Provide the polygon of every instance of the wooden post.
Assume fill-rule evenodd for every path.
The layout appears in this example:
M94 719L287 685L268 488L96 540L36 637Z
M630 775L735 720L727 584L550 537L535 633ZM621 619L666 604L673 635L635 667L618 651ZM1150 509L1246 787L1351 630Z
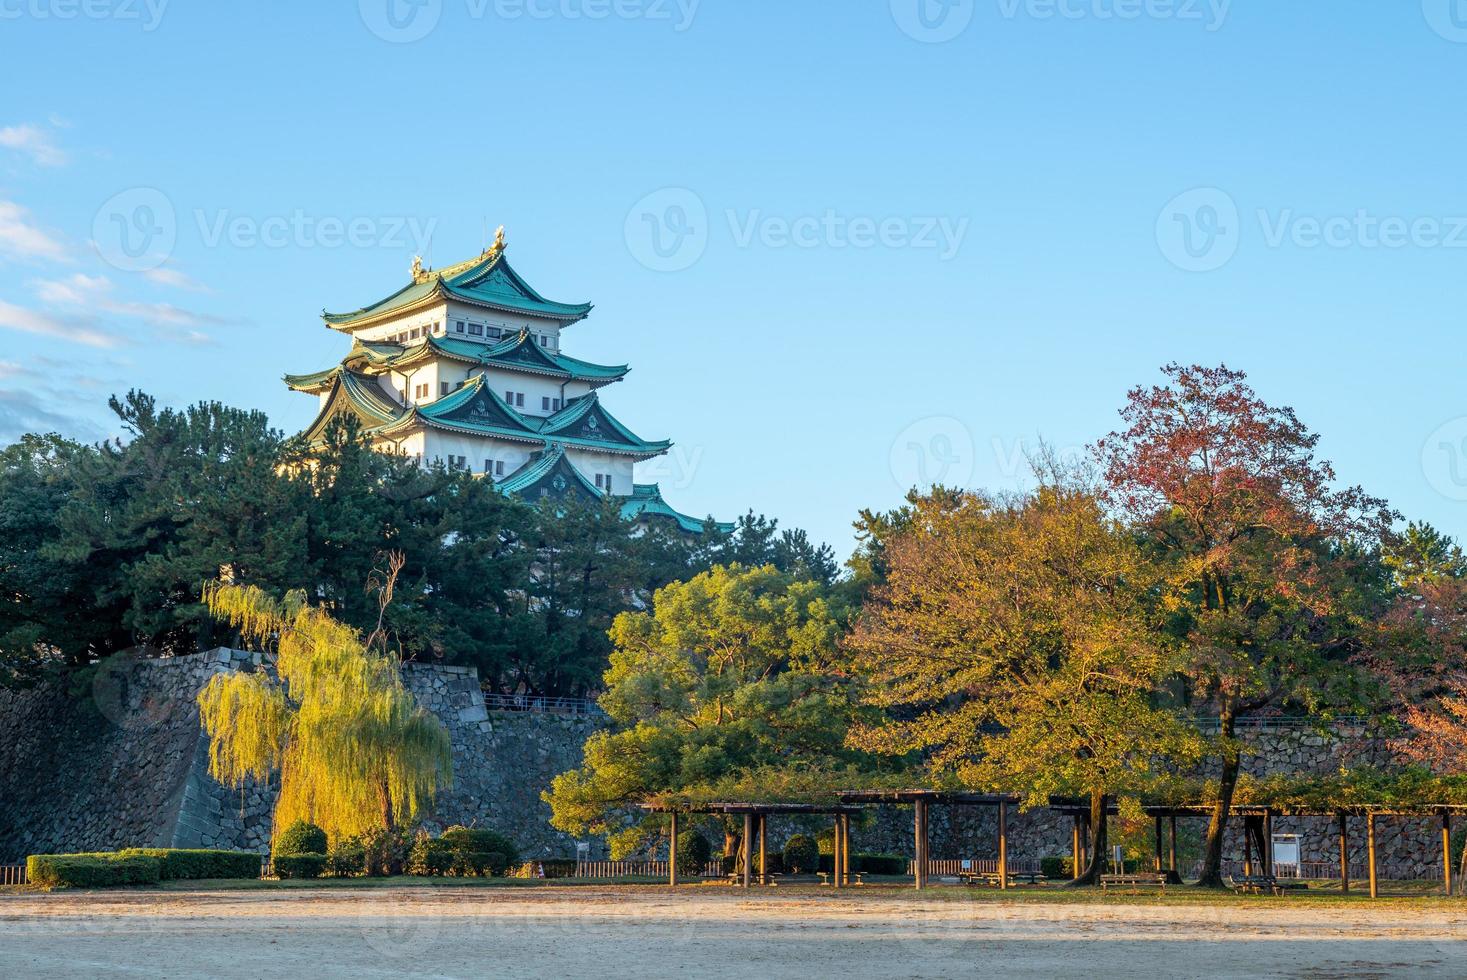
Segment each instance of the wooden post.
M843 885L850 885L850 857L851 853L850 832L850 814L842 814L840 818L842 839L842 871Z
M1081 875L1081 846L1080 842L1081 834L1081 822L1078 814L1073 814L1072 819L1072 879L1078 879Z
M754 829L753 813L745 812L744 817L744 831L742 843L742 887L748 889L751 885L751 866L752 850L751 846Z
M924 889L929 884L930 868L930 808L927 802L923 800L922 807L922 878Z
M669 850L669 883L672 887L677 885L677 848L678 826L678 813L674 810L671 814L671 824Z
M1252 850L1251 816L1245 816L1243 825L1244 837L1244 873L1245 877L1251 877L1253 873Z
M1180 881L1180 874L1178 866L1177 849L1177 816L1173 813L1170 817L1169 852L1169 868L1173 875Z
M767 814L759 814L759 873L761 886L768 884L766 847L767 827Z
M1378 889L1375 828L1376 814L1372 812L1367 815L1367 839L1369 886L1370 897L1374 899L1378 897Z
M1163 849L1162 816L1156 815L1154 822L1154 871L1160 873L1163 869Z
M1342 893L1349 893L1350 885L1348 841L1348 814L1344 811L1340 811L1337 816L1339 831L1340 875Z
M921 890L926 886L926 802L919 799L914 804L914 882L916 889Z
M1007 867L1008 853L1007 828L1007 801L1000 800L998 807L998 877L1000 890L1006 890L1008 886L1008 871Z
M1261 819L1261 830L1262 838L1260 844L1262 852L1263 874L1270 877L1275 874L1274 863L1272 825L1272 813L1269 809Z
M1444 895L1451 896L1453 887L1451 867L1451 821L1449 813L1443 812L1441 816L1441 830L1443 869Z

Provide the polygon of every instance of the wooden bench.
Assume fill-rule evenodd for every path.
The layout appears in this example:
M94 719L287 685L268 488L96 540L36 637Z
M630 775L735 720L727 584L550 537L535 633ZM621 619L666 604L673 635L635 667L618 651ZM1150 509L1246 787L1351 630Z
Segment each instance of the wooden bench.
M1111 887L1128 887L1134 890L1144 887L1157 887L1163 892L1168 882L1168 875L1164 873L1134 873L1132 874L1116 874L1102 875L1100 879L1102 891L1106 891Z
M1282 895L1284 891L1283 887L1274 875L1249 875L1247 876L1233 876L1229 879L1231 887L1240 894L1262 894L1266 892L1275 895Z

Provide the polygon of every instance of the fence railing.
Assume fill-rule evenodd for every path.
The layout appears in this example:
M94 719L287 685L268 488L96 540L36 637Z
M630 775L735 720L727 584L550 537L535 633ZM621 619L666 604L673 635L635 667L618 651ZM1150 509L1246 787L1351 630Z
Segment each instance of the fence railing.
M603 714L602 710L594 700L579 698L553 697L501 693L485 691L484 696L486 709L490 711L503 712L533 712L569 715L598 715Z
M664 860L641 861L582 861L577 866L576 877L593 879L627 877L651 877L664 878L669 876L668 862ZM710 861L700 873L707 877L718 877L722 874L720 862Z
M1372 724L1372 719L1364 716L1341 716L1326 720L1308 716L1246 716L1235 719L1234 726L1237 731L1294 731L1320 728L1330 729L1367 727ZM1220 726L1220 719L1216 717L1192 717L1192 724L1204 731L1216 731Z
M0 886L17 885L24 885L28 883L26 864L11 864L9 865L0 865Z
M951 876L970 873L993 874L998 872L998 858L990 859L931 859L928 863L928 875ZM1040 862L1036 860L1022 860L1010 859L1007 866L1011 873L1040 873ZM915 874L914 862L909 860L907 867L907 874Z

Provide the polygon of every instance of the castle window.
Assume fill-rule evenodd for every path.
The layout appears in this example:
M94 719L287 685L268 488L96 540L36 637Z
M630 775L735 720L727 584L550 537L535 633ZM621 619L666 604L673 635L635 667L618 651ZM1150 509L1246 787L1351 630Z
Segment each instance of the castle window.
M489 337L495 339L500 339L502 336L502 332L500 328L491 326L487 328Z
M440 383L440 396L444 396L448 394L450 390L450 383L445 381Z
M525 404L525 395L521 392L505 391L505 401L508 406L519 408L523 408Z
M410 331L409 338L415 340L419 338L420 334L420 330L418 328L414 328Z
M548 347L548 337L544 335L540 335L538 339L539 339L539 343L542 348Z
M471 335L478 336L482 335L483 331L482 325L474 323L469 324L469 332Z
M542 397L542 410L546 411L550 410L551 399L547 396Z
M456 332L461 334L465 332L465 325L463 321L455 321L455 328Z

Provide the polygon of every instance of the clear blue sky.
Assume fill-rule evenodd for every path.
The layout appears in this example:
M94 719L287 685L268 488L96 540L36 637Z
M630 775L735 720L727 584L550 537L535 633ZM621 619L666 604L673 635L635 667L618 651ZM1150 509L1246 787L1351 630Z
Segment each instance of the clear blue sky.
M1111 429L1125 392L1173 360L1240 366L1268 399L1295 406L1341 474L1458 536L1467 531L1462 336L1467 263L1466 5L1450 0L1018 0L819 2L812 0L449 0L223 4L186 0L0 0L0 436L39 426L91 438L109 431L105 395L136 385L175 405L212 398L265 410L286 431L310 421L315 401L285 391L279 376L330 366L347 346L317 315L374 301L403 283L422 228L433 265L471 256L504 223L516 267L548 297L598 304L565 338L572 355L635 366L608 404L642 436L675 439L684 455L660 478L675 505L725 518L752 507L848 550L855 511L898 503L903 482L928 475L997 488L1020 484L1024 443L1080 447ZM118 219L155 230L145 254L122 252ZM356 242L339 242L330 222L357 223Z

